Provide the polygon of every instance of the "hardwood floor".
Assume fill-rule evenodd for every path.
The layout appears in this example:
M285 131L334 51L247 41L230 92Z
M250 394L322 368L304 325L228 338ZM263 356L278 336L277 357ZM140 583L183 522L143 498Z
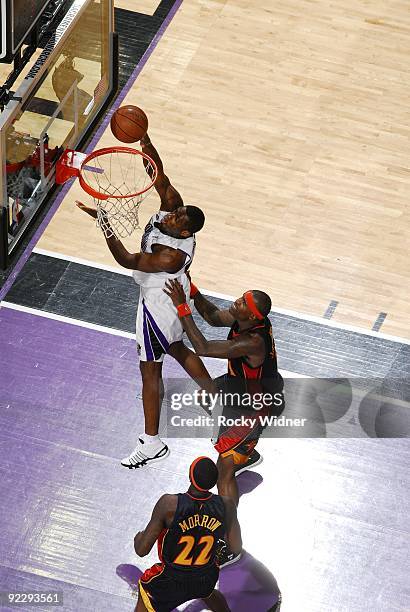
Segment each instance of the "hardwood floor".
M380 312L388 313L381 331L410 338L408 310L409 280L409 205L410 170L408 164L410 83L407 77L410 48L410 15L406 3L395 0L388 5L376 0L358 5L349 0L339 5L328 0L263 2L206 0L183 3L124 101L144 107L149 117L151 136L163 158L166 171L187 202L202 206L207 216L206 226L198 236L198 247L192 273L197 284L210 290L235 295L252 286L270 292L275 307L322 316L331 300L339 302L332 320L371 329ZM74 185L37 246L115 266L103 240L86 217L73 207L74 200L83 196L79 187ZM159 204L153 194L140 209L143 223ZM98 146L115 143L109 127ZM139 232L127 242L137 249Z

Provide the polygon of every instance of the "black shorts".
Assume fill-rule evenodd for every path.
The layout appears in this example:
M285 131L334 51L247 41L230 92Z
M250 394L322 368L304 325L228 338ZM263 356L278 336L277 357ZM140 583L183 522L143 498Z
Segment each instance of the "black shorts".
M168 568L163 563L158 563L153 566L144 572L139 581L140 595L142 597L146 607L149 612L169 612L186 602L195 599L201 599L210 596L214 589L219 576L219 568L215 565L206 570L201 571L201 573L180 571Z
M283 392L283 379L279 374L277 385L267 392L277 396L278 406L260 406L258 410L224 401L222 416L233 422L238 421L238 424L224 425L220 427L217 440L214 446L221 457L232 456L236 466L247 462L266 426L261 424L258 417L280 416L285 407ZM233 393L238 398L243 391L243 380L235 380L225 375L214 379L218 389L226 394ZM256 418L254 425L250 420Z

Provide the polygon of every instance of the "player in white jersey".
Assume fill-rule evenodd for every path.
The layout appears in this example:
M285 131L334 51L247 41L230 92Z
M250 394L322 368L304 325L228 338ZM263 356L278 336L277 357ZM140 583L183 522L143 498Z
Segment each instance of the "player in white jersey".
M167 229L163 227L163 220L170 214L165 211L161 210L152 216L145 228L141 243L141 252L146 253L153 253L159 245L178 251L186 256L181 258L182 264L181 268L172 273L168 271L163 271L153 274L137 270L133 271L134 280L140 287L140 295L136 327L136 336L141 361L162 361L171 344L182 340L183 330L179 318L175 316L175 308L168 296L163 297L163 289L167 280L178 278L188 292L190 284L185 272L192 261L195 249L195 237L177 238L165 233Z
M135 282L141 287L136 326L136 337L140 355L140 369L142 377L142 394L145 424L145 432L139 436L137 445L132 453L120 462L124 467L138 468L163 459L169 454L169 449L158 436L160 408L163 394L162 363L166 352L174 357L194 380L207 390L212 391L210 376L199 357L182 343L183 329L177 312L170 299L163 291L166 280L177 278L189 294L189 284L186 272L193 259L195 247L195 233L202 229L205 217L202 211L194 206L184 206L182 198L166 176L159 155L147 134L141 141L142 150L152 158L157 166L157 177L154 186L161 200L160 210L150 220L145 228L139 253L129 253L120 240L114 236L106 239L107 244L116 261L125 268L132 269ZM96 210L79 203L78 207L96 219ZM150 165L145 168L150 174Z

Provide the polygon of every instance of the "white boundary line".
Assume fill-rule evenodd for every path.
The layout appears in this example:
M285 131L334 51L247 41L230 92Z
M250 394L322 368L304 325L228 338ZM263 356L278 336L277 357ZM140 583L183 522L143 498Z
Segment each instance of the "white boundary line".
M135 341L135 334L133 334L112 328L99 325L64 316L27 307L4 301L1 303L1 307L23 312L41 317L58 321L105 333L130 339Z
M28 307L18 305L4 301L2 301L0 308L2 307L53 320L93 330L98 332L126 338L131 340L135 340L135 335L130 333L115 329L86 322L76 319L38 310ZM293 378L310 379L314 377L282 369L279 371L285 379ZM392 403L407 409L410 403L401 400L389 398ZM355 389L357 394L363 396L368 392ZM213 361L213 358L206 357L204 358L205 363ZM377 394L373 397L384 400L384 397Z
M135 335L130 333L119 330L81 321L77 319L66 317L51 313L42 311L27 307L13 304L3 301L1 307L23 312L37 316L93 330L98 332L126 338L131 340L135 340ZM286 370L280 368L280 372L285 379L313 379L313 376L301 374ZM405 401L393 398L388 398L390 403L408 409L409 403ZM369 392L365 390L355 389L355 394L362 397ZM378 394L374 394L374 399L380 399L380 401L385 401L385 397ZM215 359L208 357L204 358L205 363L215 361Z
M394 342L410 345L410 339L377 332L359 327L341 323L315 316L306 314L291 310L279 308L276 308L270 312L281 314L316 323L335 329L339 329ZM91 267L108 271L127 276L132 276L132 271L113 267L103 264L97 264L91 261L38 248L34 248L33 252L47 256L72 262ZM206 295L230 301L234 301L236 298L232 296L208 290L200 287L200 291Z
M0 308L2 307L53 320L77 326L112 335L126 338L131 340L135 340L135 334L133 334L119 330L86 322L76 319L63 316L56 314L35 309L3 301ZM309 378L311 377L281 369L280 371L285 378ZM210 360L213 358L205 358L205 361Z

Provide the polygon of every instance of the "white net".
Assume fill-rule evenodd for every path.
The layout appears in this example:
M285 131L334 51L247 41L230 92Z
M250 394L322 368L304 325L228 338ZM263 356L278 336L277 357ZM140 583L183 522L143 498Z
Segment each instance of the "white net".
M106 237L116 236L125 238L133 233L135 229L139 228L139 207L142 201L150 192L149 188L156 173L156 167L137 150L132 153L118 149L97 156L82 166L81 174L84 182L95 192L108 196L107 199L93 197L97 208L97 224L102 230Z

